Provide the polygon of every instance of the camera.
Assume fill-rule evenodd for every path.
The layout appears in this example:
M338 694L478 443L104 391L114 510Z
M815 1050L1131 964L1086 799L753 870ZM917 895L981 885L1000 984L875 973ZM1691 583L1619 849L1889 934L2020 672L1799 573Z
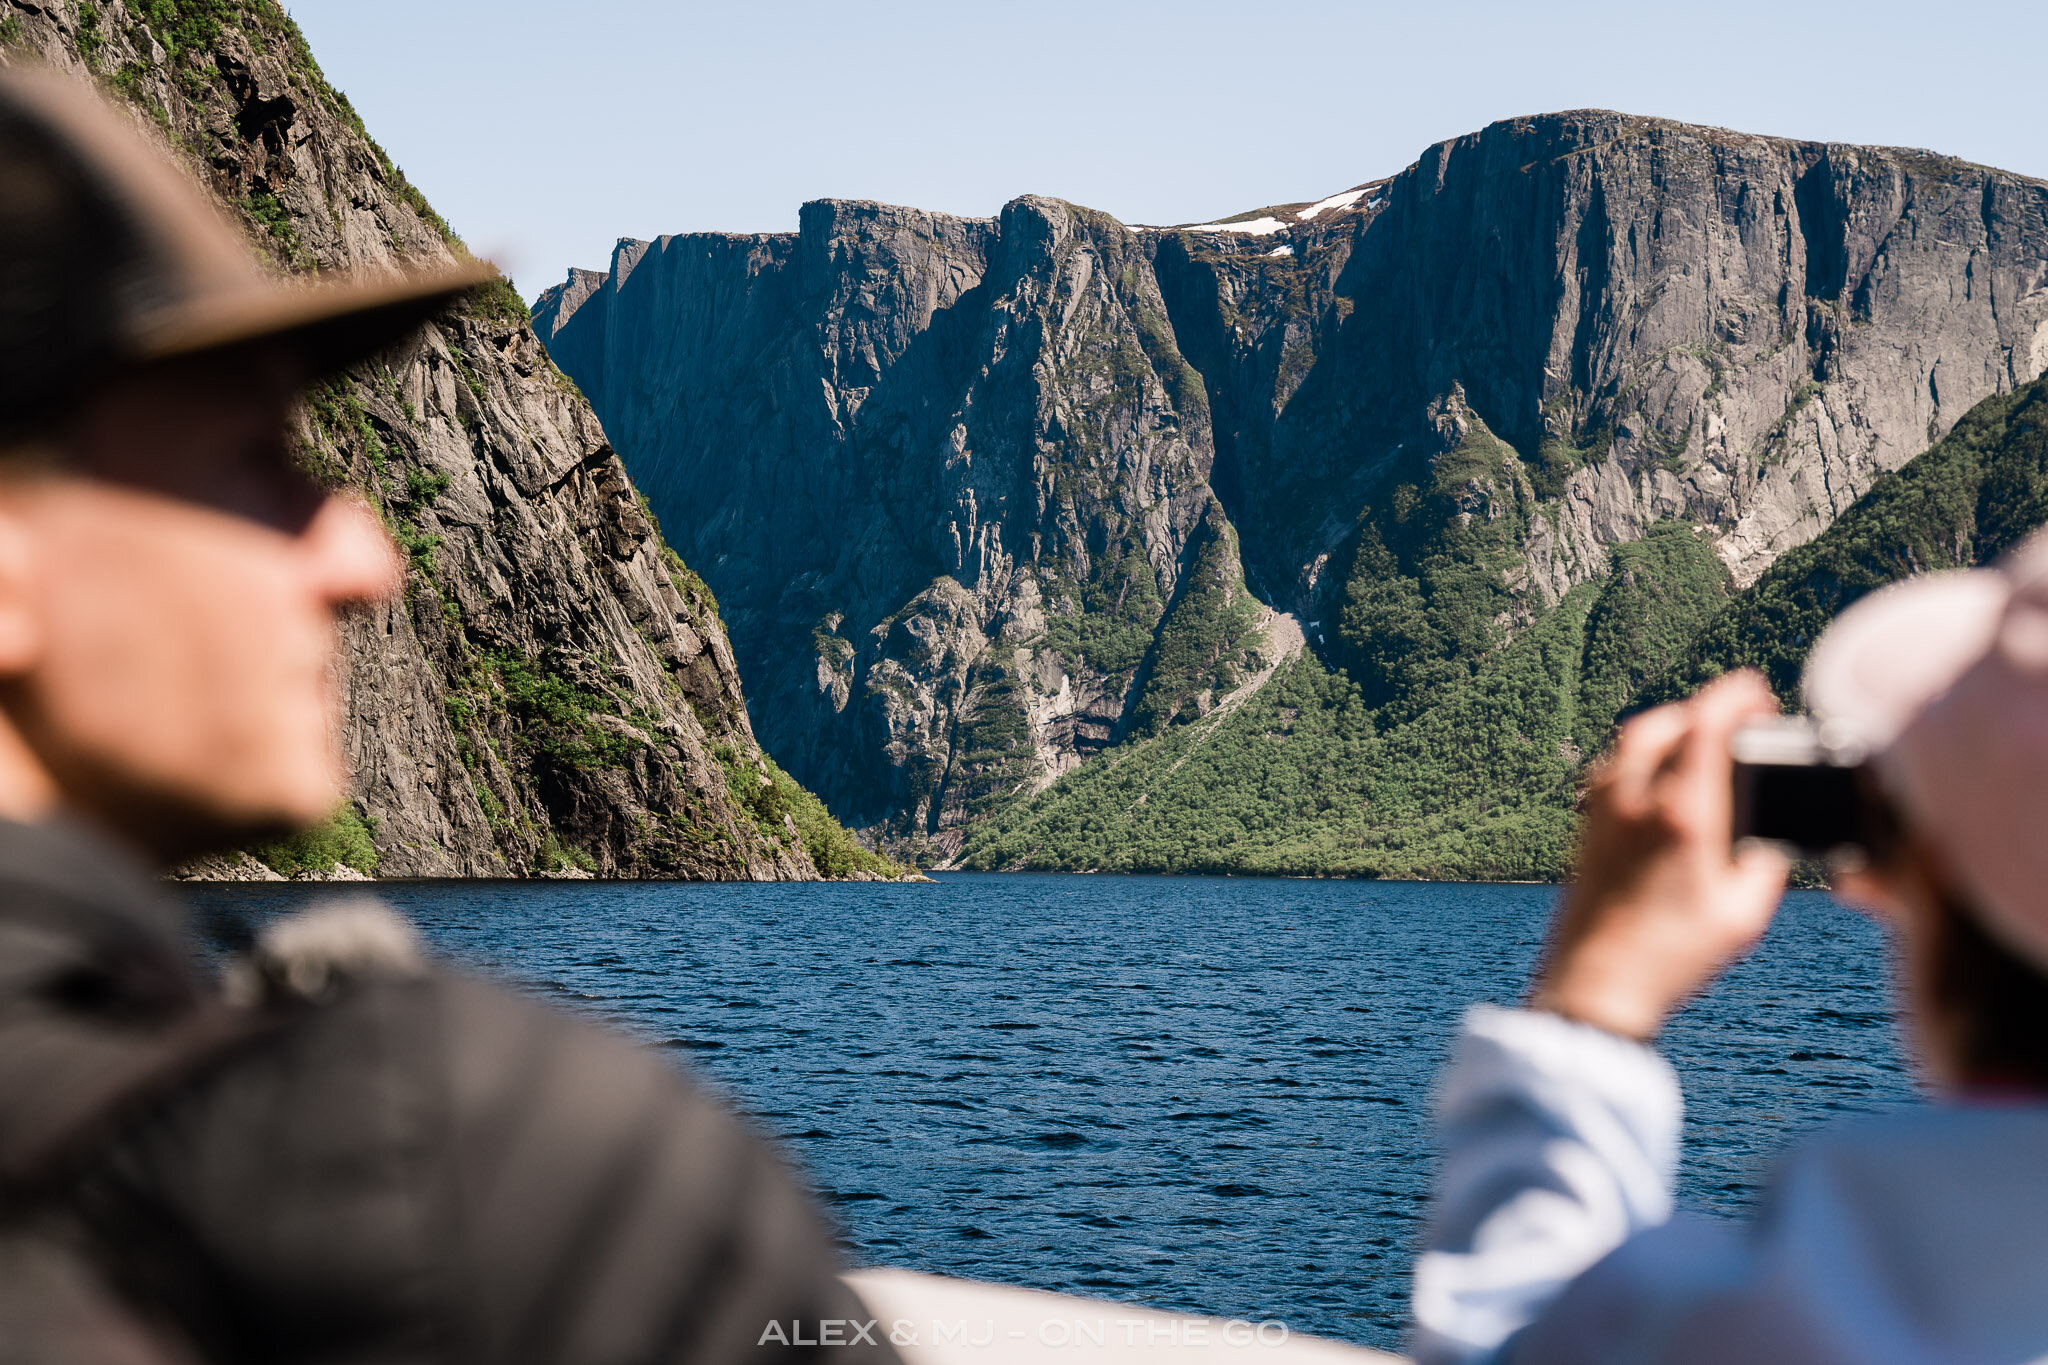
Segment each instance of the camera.
M1896 820L1882 795L1860 744L1804 718L1778 718L1743 727L1732 738L1735 843L1754 840L1777 844L1796 857L1823 858L1834 862L1882 860L1895 837Z

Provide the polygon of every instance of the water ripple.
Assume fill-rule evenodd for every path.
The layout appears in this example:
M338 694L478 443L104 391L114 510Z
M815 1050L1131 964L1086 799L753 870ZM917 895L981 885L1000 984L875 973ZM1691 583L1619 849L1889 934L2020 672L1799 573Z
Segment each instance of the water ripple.
M1434 1156L1427 1121L1430 1085L1465 1005L1519 996L1555 892L1541 887L1055 876L946 877L934 886L391 883L380 887L445 953L658 1043L779 1136L840 1220L853 1258L1256 1319L1384 1347L1397 1345ZM1878 934L1869 922L1805 892L1792 897L1762 951L1673 1024L1666 1045L1686 1082L1688 1110L1681 1197L1716 1214L1747 1213L1774 1153L1792 1136L1840 1113L1895 1106L1913 1094L1890 1024ZM318 887L209 887L194 894L267 912L302 904Z

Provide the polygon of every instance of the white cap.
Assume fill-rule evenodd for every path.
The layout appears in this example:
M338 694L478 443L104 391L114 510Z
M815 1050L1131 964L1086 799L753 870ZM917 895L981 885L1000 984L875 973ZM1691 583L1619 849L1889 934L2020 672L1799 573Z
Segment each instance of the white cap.
M1874 754L1880 781L1913 829L1943 854L1989 931L2037 966L2048 971L2048 537L2036 534L1993 569L1920 575L1873 593L1847 608L1814 645L1802 683L1807 705L1821 724L1861 744Z

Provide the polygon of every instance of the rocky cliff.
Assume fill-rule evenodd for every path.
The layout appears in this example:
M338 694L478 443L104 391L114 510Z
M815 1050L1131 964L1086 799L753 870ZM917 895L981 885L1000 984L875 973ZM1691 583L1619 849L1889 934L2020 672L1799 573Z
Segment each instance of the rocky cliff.
M1143 237L1108 218L1055 201L1026 197L989 222L865 204L807 204L795 234L757 238L701 235L621 244L606 278L580 272L539 304L535 320L566 368L585 377L621 449L639 452L640 478L692 561L708 565L761 704L755 718L768 744L850 818L914 837L949 832L1022 786L1040 785L1110 743L1146 674L1147 653L1163 617L1210 594L1240 592L1234 545L1206 481L1214 453L1201 379L1179 354ZM1200 585L1183 583L1199 544L1219 546L1220 564ZM1204 644L1211 668L1236 667L1250 637Z
M1788 706L1796 704L1807 651L1837 613L1863 595L1909 574L1987 563L2048 522L2048 378L1981 401L1937 444L1886 475L1814 539L1778 557L1757 580L1738 590L1702 524L1668 520L1608 549L1611 569L1599 583L1580 583L1466 675L1432 679L1427 704L1410 714L1371 705L1362 687L1309 656L1291 661L1266 687L1238 694L1201 721L1130 743L970 828L959 862L968 867L1563 879L1571 867L1585 758L1603 748L1621 711L1684 695L1733 666L1758 667Z
M1997 560L2048 522L2048 377L1986 400L1970 411L1940 442L1885 478L1817 538L1779 558L1756 582L1721 606L1694 634L1677 664L1643 682L1647 701L1679 696L1735 667L1755 667L1788 699L1796 696L1810 647L1834 616L1863 595L1913 574L1983 566Z
M342 666L355 800L334 829L269 852L273 858L322 863L328 850L389 875L511 875L545 872L708 878L801 878L883 870L760 752L741 701L739 677L710 591L666 546L588 404L541 350L518 297L503 283L484 289L418 338L320 387L301 413L301 456L329 483L359 487L379 508L410 559L404 598L348 622ZM464 248L322 76L303 38L275 0L0 0L0 38L8 62L36 60L92 77L136 111L138 126L207 183L281 272L390 270L403 261L446 261Z
M594 404L680 546L720 595L765 737L845 817L953 854L976 817L1041 789L1104 747L1193 725L1273 673L1295 617L1319 666L1342 668L1375 734L1420 721L1570 599L1589 610L1617 572L1615 549L1675 525L1708 559L1660 548L1648 559L1677 564L1687 614L1805 541L1984 397L2013 389L2048 368L2048 186L1923 152L1794 142L1592 111L1513 120L1429 149L1406 171L1326 199L1175 229L1131 228L1070 204L1025 197L984 221L844 201L805 205L795 234L622 241L607 274L578 271L537 305L539 333ZM1591 741L1567 716L1559 741L1575 756ZM1602 684L1624 706L1639 672Z

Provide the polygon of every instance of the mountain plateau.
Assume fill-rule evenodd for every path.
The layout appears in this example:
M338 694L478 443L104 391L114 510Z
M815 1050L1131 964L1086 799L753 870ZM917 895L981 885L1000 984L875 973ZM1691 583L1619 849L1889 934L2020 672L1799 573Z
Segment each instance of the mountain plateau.
M1595 110L1510 120L1428 149L1405 171L1326 198L1178 228L1133 227L1060 200L1025 195L986 220L845 200L803 205L795 233L621 240L607 272L576 271L535 304L538 335L590 401L677 545L718 594L763 740L841 816L924 858L996 866L1228 867L1454 875L1554 874L1576 773L1620 712L1682 658L1705 622L1973 408L2048 369L2048 185L1922 151L1790 141ZM1220 770L1145 853L1069 855L1036 815L1129 773L1264 712L1282 735L1325 726L1330 751L1264 794ZM1149 799L1143 787L1065 807L1075 823L1127 829ZM1340 833L1316 802L1371 800Z

